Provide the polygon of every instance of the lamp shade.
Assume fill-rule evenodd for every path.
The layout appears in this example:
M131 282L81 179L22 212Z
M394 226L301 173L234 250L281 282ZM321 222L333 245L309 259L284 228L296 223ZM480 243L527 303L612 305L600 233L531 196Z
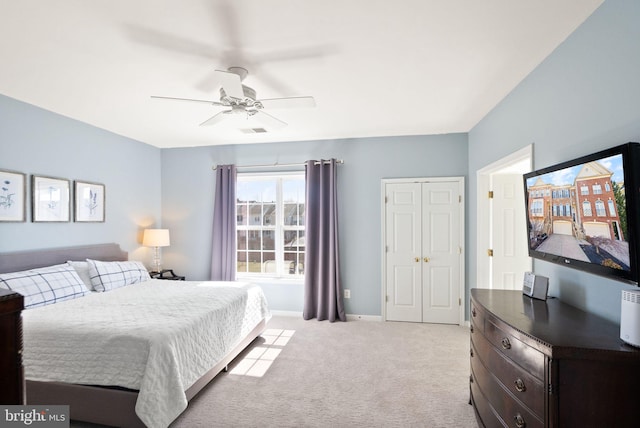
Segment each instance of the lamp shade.
M170 245L170 237L168 229L145 229L144 232L142 245L152 247L164 247Z

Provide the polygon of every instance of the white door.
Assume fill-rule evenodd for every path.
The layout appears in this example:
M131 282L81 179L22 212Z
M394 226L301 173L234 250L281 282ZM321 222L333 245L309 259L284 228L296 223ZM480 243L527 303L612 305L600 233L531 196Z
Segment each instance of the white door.
M526 240L526 213L524 205L524 187L521 175L532 170L532 162L533 144L528 146L477 171L477 204L476 208L477 226L477 261L476 268L477 277L472 287L483 288L506 288L504 277L508 278L506 283L510 284L514 280L516 289L521 289L523 272L531 270L531 259L528 255L528 244ZM505 222L499 216L508 214L502 211L501 204L508 202L501 200L502 191L494 189L494 184L499 183L502 175L512 176L514 191L522 191L522 198L518 204L518 195L512 200L516 202L513 221L521 225L515 224L514 242L509 241L511 233L503 231ZM515 256L504 256L500 246L508 250L513 249ZM488 250L493 250L494 257L488 254ZM490 190L494 194L493 198L488 197ZM520 266L516 270L512 265ZM517 231L520 226L522 232Z
M385 290L385 315L387 320L400 321L445 323L459 324L461 314L460 300L462 276L462 220L461 183L456 181L415 182L394 182L384 184Z
M385 217L386 247L387 320L422 322L422 294L421 283L422 279L421 246L422 225L421 214L421 185L417 183L395 183L386 185L386 213Z
M492 288L517 290L522 289L522 284L525 272L531 270L531 264L528 256L526 222L524 204L524 189L522 175L516 174L493 174L492 179L493 197L491 201L492 219L492 241L493 256L491 260L492 276Z
M461 259L460 230L460 196L457 182L422 183L422 206L423 232L422 259L423 274L422 283L423 311L422 322L457 324L459 320L460 296L460 267Z

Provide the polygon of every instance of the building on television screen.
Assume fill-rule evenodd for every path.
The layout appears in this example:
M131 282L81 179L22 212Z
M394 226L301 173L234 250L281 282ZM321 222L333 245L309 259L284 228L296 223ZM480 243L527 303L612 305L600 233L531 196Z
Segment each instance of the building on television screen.
M590 162L569 169L536 177L528 186L528 198L530 237L530 249L545 249L546 251L563 255L563 250L546 250L550 243L546 242L550 236L570 236L580 243L583 250L594 245L597 247L615 244L616 240L622 245L619 263L622 262L620 268L628 270L628 247L620 241L626 241L626 212L624 204L624 181L615 179L614 174L606 165L621 165L621 160L616 157Z

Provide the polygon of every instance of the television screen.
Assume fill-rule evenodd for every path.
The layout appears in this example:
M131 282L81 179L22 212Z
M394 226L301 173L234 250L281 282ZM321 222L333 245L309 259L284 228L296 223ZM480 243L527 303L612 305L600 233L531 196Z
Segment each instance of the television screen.
M530 256L588 271L597 274L637 283L636 236L638 226L637 219L635 184L638 166L637 144L630 143L524 175L525 193L527 213L529 252Z

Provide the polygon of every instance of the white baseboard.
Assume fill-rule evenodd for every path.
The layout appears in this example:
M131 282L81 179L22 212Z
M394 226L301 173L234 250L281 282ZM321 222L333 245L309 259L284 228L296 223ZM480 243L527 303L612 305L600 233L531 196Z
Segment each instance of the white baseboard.
M347 321L382 321L382 317L373 315L367 315L347 314ZM302 318L302 312L293 311L289 311L271 310L271 314L275 316L298 317Z

